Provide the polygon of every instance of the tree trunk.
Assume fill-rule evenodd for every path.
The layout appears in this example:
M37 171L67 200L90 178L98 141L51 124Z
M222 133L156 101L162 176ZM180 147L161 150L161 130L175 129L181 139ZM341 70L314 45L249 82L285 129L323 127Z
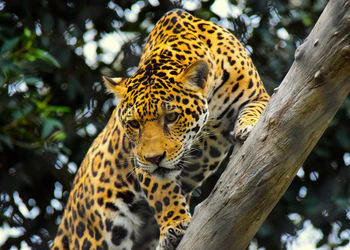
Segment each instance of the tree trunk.
M245 249L266 218L288 187L299 169L325 130L340 106L350 91L350 0L330 0L312 31L303 44L296 50L294 63L279 88L273 95L255 128L242 146L235 148L227 168L224 172L208 198L197 206L191 223L177 249L192 249L196 250L215 249Z

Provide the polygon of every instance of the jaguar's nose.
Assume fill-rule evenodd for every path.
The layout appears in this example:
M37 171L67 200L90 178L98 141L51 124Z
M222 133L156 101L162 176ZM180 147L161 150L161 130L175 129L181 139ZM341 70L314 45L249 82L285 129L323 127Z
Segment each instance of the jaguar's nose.
M163 158L164 160L165 156L166 152L165 152L161 155L160 155L149 157L145 157L146 160L156 165L159 165Z

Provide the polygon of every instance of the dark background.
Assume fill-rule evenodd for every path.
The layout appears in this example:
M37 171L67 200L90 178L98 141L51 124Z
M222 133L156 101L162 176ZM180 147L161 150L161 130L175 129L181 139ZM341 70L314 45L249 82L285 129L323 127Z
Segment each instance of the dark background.
M47 249L55 235L67 199L74 174L96 134L103 128L114 107L112 96L105 94L100 75L123 76L130 75L137 65L145 38L157 20L166 12L174 8L185 8L194 15L212 21L229 28L252 54L252 58L269 92L280 83L293 61L294 51L311 30L325 5L326 0L288 1L248 1L237 6L242 10L240 15L223 17L212 11L213 1L170 1L84 0L76 1L58 0L0 0L0 229L0 238L5 239L0 248L7 249L12 246L23 247L28 245L36 249ZM323 233L316 246L327 246L331 249L349 242L350 209L349 203L350 195L350 98L348 97L327 130L286 193L255 237L254 244L267 249L285 249L287 242L292 242L306 220ZM116 33L115 47L121 49L112 60L106 61L102 55L107 52L98 41L108 33ZM95 63L87 63L83 53L87 43L94 48L97 58ZM210 190L217 177L213 176L203 187L201 196L193 199L194 204L198 203ZM9 234L9 228L16 228L15 233ZM237 1L228 1L236 7Z

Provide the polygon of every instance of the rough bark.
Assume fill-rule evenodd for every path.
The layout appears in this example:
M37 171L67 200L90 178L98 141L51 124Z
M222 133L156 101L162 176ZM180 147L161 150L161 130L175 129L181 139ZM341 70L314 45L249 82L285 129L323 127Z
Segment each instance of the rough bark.
M192 221L177 249L233 249L237 250L245 249L266 218L288 187L299 169L325 130L340 106L350 91L350 0L330 0L312 31L305 41L295 52L295 60L290 70L278 89L274 93L259 122L243 145L235 148L227 168L219 180L209 197L196 208Z

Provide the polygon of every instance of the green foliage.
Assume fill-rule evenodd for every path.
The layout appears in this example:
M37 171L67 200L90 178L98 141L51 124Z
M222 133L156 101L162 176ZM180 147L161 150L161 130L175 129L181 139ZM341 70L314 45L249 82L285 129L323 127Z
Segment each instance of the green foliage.
M108 1L104 0L76 1L11 0L6 2L0 0L0 215L0 228L18 228L19 234L6 237L8 230L0 231L0 243L2 249L26 244L34 248L48 248L55 234L70 188L70 184L75 172L97 132L103 128L114 106L112 98L103 92L100 75L125 76L133 73L140 57L145 38L157 20L167 11L176 7L184 7L197 16L214 21L229 29L244 43L270 92L280 83L294 59L294 51L311 30L325 5L326 0L290 1L249 0L244 3L230 2L240 13L234 16L231 8L227 17L213 9L215 1L185 1ZM321 230L323 235L318 244L333 247L344 245L350 240L344 236L350 227L349 223L350 171L350 102L348 98L283 198L273 211L255 238L256 245L269 249L282 249L286 247L286 236L292 239L303 226L304 221L311 221L314 227ZM206 197L217 179L217 175L209 179L193 198L194 205ZM118 50L112 53L101 41L112 31L120 38L114 42ZM96 60L90 61L85 57L88 45ZM330 233L335 240L329 240Z

